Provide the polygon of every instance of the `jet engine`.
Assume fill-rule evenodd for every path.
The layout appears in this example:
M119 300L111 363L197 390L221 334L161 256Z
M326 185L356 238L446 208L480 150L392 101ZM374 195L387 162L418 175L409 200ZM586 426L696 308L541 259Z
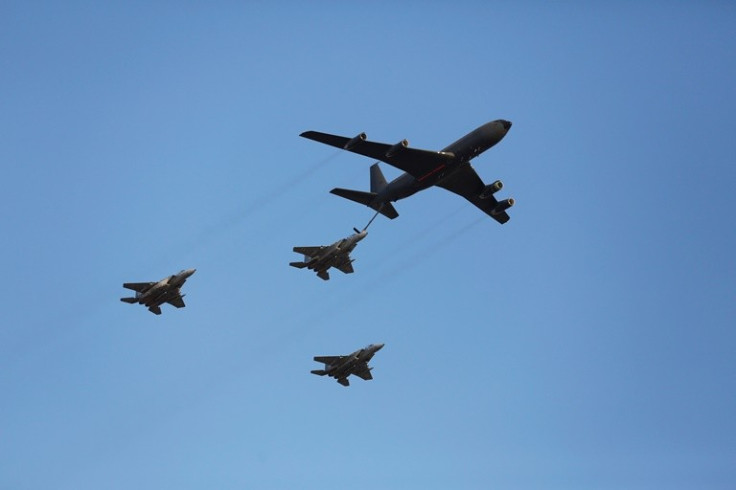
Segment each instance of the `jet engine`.
M492 214L499 214L503 212L513 206L515 202L513 198L509 198L498 202L494 209L492 210Z
M351 139L344 145L344 149L349 151L361 143L365 141L367 136L363 131L356 136Z
M499 179L493 183L486 186L484 188L479 195L480 199L486 199L490 197L497 192L503 188L503 184Z
M409 143L407 139L405 139L389 148L385 155L388 159L394 156L400 152L408 147Z

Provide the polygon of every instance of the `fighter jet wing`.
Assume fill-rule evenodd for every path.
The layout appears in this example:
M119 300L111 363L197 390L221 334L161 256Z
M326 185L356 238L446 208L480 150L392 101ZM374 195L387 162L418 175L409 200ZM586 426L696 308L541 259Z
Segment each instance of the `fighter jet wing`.
M339 362L345 358L347 356L315 356L314 361L327 364L329 365L333 365Z
M153 282L146 282L142 283L124 283L122 287L133 290L141 293L146 291L152 287L152 286L157 283Z
M352 374L353 374L365 380L372 380L373 378L371 372L366 362L360 366L355 369Z
M166 301L177 308L182 308L186 306L183 300L182 296L179 296Z
M482 200L480 196L485 186L483 182L470 164L464 166L451 176L436 185L457 194L463 197L501 224L506 223L510 218L508 214L504 211L497 213L492 213L498 203L497 199L492 195Z
M352 265L352 261L348 260L334 267L338 268L337 269L346 274L349 274L354 272L353 266Z
M420 180L440 170L450 163L455 159L455 155L451 153L431 151L400 146L392 156L387 155L395 146L388 144L362 140L346 149L347 143L352 140L350 138L313 131L306 131L299 136L309 139L385 162L408 173L417 179Z
M293 247L293 251L310 257L315 257L326 247L322 246L316 247Z

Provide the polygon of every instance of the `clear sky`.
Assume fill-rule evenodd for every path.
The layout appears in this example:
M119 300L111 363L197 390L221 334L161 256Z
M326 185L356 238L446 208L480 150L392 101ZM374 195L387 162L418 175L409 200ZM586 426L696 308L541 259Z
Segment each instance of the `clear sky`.
M736 8L732 2L616 2L607 8L586 2L70 2L1 2L0 7L0 253L3 277L0 335L0 489L400 489L732 489L736 481L736 155L734 140L736 105ZM517 199L502 227L455 194L432 188L396 204L399 219L377 218L354 253L356 274L333 273L329 283L286 264L299 258L291 247L328 244L367 224L371 210L327 193L333 186L367 190L370 160L298 137L309 129L393 143L406 137L414 147L437 151L476 127L499 117L514 122L505 140L472 162L484 182L504 181L500 196ZM198 268L185 287L187 308L164 307L161 317L120 301L123 282L154 281L185 268ZM345 354L375 341L387 344L373 359L374 381L354 380L349 388L310 374L313 356ZM383 164L389 179L401 173Z

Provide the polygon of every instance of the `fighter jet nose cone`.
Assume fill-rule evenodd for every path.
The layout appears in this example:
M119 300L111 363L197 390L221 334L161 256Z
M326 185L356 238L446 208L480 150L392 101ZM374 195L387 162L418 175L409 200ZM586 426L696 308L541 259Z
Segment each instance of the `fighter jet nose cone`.
M381 343L379 344L375 344L376 349L377 351L382 349L383 348L385 344Z
M501 120L501 122L505 130L507 131L511 128L512 124L510 121L505 120Z

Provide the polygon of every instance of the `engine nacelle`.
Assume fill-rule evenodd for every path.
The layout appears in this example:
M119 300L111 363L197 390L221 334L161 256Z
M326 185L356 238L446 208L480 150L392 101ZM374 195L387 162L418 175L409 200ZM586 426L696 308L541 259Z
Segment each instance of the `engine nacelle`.
M494 194L499 191L503 188L503 184L499 179L493 183L486 186L479 195L480 199L486 199L490 197Z
M392 158L390 157L394 156L408 147L409 143L407 139L405 139L389 148L385 155L388 158Z
M365 141L367 136L363 131L356 136L351 139L344 145L344 149L349 151L361 143Z
M515 202L513 198L509 198L498 202L492 212L493 215L499 214L505 211L511 207L515 204Z

